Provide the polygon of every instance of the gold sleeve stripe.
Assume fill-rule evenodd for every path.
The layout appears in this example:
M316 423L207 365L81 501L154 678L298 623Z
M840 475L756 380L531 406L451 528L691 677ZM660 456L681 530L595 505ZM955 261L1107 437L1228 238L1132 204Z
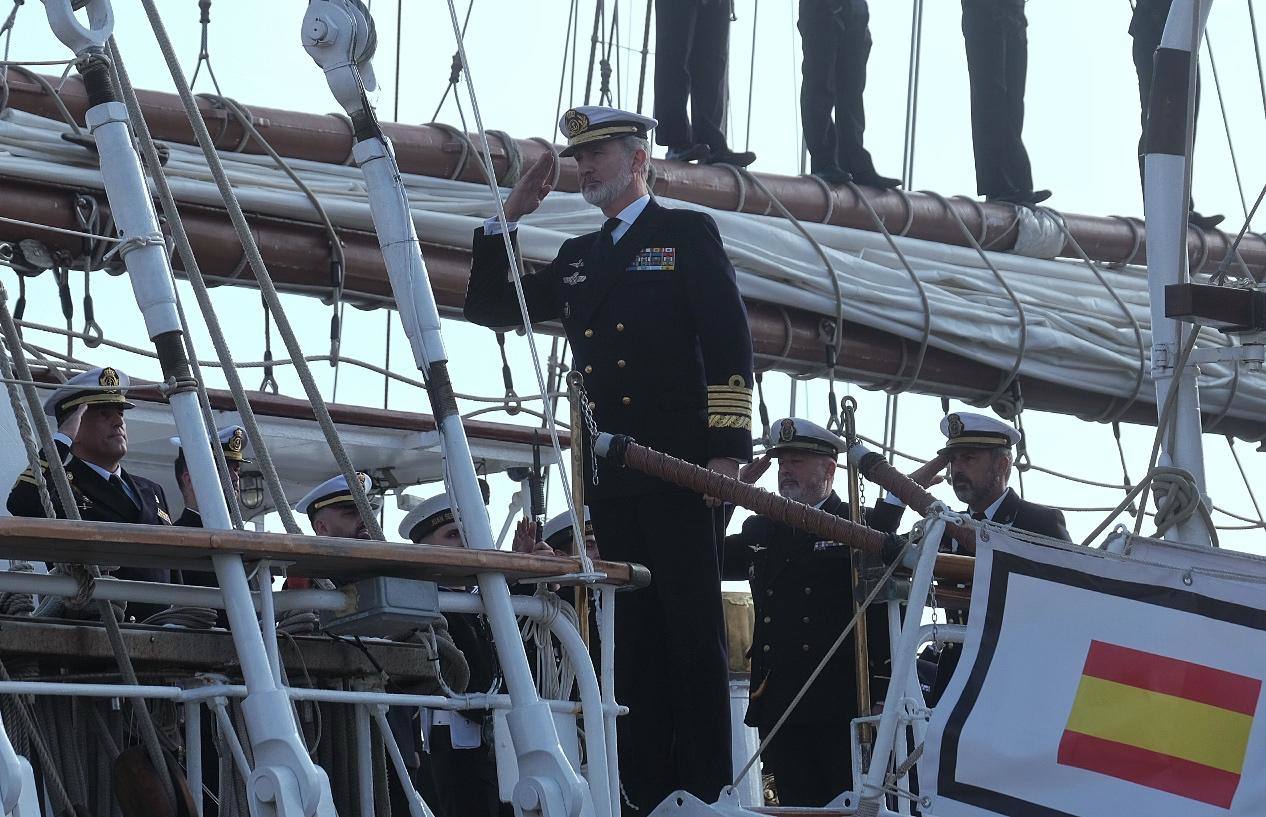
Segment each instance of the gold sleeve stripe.
M709 393L724 393L751 394L753 390L751 388L743 387L716 385L708 385L707 389Z
M714 415L708 417L708 428L731 428L751 431L751 421L750 416L724 415Z
M710 401L708 407L709 412L714 413L732 413L751 414L751 406L750 402L727 401Z

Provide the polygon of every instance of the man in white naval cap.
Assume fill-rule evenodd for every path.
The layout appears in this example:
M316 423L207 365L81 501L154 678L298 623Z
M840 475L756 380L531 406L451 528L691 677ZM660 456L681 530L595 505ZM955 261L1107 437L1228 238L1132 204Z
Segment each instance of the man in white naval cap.
M757 728L764 740L855 613L851 549L755 514L744 521L741 532L725 538L725 579L750 581L756 621L751 651L751 691L745 722ZM859 715L854 638L850 635L762 753L765 772L773 774L781 805L822 807L847 788L847 770L851 768L849 723ZM772 441L763 456L744 469L740 479L754 484L776 458L779 495L842 517L850 517L850 505L832 490L838 457L846 451L845 440L807 419L785 418L771 426ZM886 608L873 604L866 616L871 700L882 699L891 667ZM869 527L889 534L897 529L902 509L880 502L861 515ZM910 475L924 485L936 478L936 466Z
M1014 460L1012 450L1021 440L1020 432L1009 424L983 414L960 412L946 415L940 423L940 431L946 438L945 446L936 453L949 464L949 480L958 499L967 504L967 513L975 520L986 520L1055 539L1071 541L1062 511L1022 499L1008 484ZM943 549L959 552L958 542L943 543ZM899 501L889 496L884 501L900 506Z
M438 817L513 817L513 808L499 800L497 769L492 742L483 738L492 731L484 728L491 717L490 710L468 710L460 711L426 710L423 716L427 747L418 786ZM469 690L482 693L491 688L500 673L491 631L483 615L450 613L446 617L453 641L465 656L470 670ZM401 537L415 543L451 547L464 547L448 493L440 493L415 506L400 524L399 531ZM480 479L486 503L488 499L488 485Z
M602 229L564 241L553 261L522 281L532 322L560 320L574 353L572 368L584 375L586 406L600 430L630 436L644 445L732 477L751 456L752 345L745 309L717 227L709 215L694 210L661 208L647 188L650 118L617 109L587 106L567 110L559 124L569 143L561 154L574 157L583 197L608 217ZM718 561L719 503L601 460L594 475L587 456L586 496L604 559L644 563L653 575L651 586L621 594L616 610L616 689L631 714L618 720L621 773L627 798L641 815L650 812L675 789L684 789L710 803L732 779L726 646ZM493 219L476 232L464 316L492 329L522 324L500 225ZM505 214L516 237L518 220L536 211L552 188L556 160L548 152L526 172L505 201Z
M174 523L178 526L191 527L203 527L203 522L198 507L192 479L188 468L180 438L176 436L170 438L170 442L179 449L174 464L174 472L184 500L184 510ZM240 470L242 466L253 461L245 457L245 431L242 426L234 425L218 430L217 441L221 447L234 493L240 492Z
M1022 499L1008 484L1013 464L1012 448L1021 442L1021 434L1013 426L987 415L969 412L947 414L940 423L940 431L946 438L945 446L937 453L949 463L949 479L958 499L967 505L967 513L976 521L987 521L1063 541L1071 541L1062 511ZM946 644L940 654L935 682L927 697L928 704L934 705L946 688L961 655L961 644ZM952 609L947 611L948 623L966 624L966 610ZM942 550L965 552L958 542L947 536L939 545ZM892 497L886 497L885 502L896 502Z
M54 437L56 454L65 468L81 519L88 521L162 525L172 525L165 493L159 484L128 472L122 465L129 446L124 413L135 405L126 398L131 379L119 369L108 367L91 369L72 378L55 390L44 402L44 413L56 421L58 430ZM28 469L19 476L8 497L7 508L14 516L44 517L34 474ZM169 569L126 567L113 574L120 578L163 583L170 581ZM133 602L128 605L128 614L140 620L167 608L163 605L150 605ZM66 518L46 468L44 477L59 517Z
M346 478L341 473L318 485L293 506L297 512L307 515L315 535L343 538L370 539L366 525L355 503ZM372 480L367 474L357 473L366 494L372 489Z

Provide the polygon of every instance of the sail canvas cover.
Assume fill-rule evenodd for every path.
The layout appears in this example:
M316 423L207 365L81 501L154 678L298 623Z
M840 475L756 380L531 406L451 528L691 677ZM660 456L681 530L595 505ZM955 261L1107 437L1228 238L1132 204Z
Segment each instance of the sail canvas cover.
M1266 584L1240 570L1243 556L1204 550L1199 567L1141 561L1100 551L1025 539L1009 531L989 527L980 538L970 620L962 660L930 723L919 777L933 804L923 812L938 817L1118 817L1123 814L1195 816L1266 815L1266 702Z

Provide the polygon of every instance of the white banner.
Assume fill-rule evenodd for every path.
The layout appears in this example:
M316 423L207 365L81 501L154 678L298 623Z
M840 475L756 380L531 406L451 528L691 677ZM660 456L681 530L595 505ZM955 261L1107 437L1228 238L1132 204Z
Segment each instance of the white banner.
M1094 550L1033 544L991 527L980 537L967 638L958 668L932 719L918 775L933 802L923 813L936 817L1129 817L1262 817L1266 812L1266 710L1261 700L1266 672L1266 590L1260 585L1178 567L1144 563ZM1234 575L1240 568L1238 556L1205 552L1202 566Z

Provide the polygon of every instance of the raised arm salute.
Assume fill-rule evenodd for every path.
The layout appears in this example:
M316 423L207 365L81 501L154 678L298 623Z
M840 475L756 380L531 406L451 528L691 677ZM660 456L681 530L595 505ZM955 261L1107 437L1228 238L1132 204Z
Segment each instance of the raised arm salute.
M752 348L745 310L715 222L703 212L662 207L649 195L646 180L652 119L612 108L584 107L567 111L559 125L569 140L563 155L575 157L584 199L602 210L607 219L601 230L565 241L553 262L522 280L532 321L561 320L574 353L574 368L583 374L591 411L601 430L629 435L646 445L733 476L751 454ZM599 463L596 483L586 486L595 534L606 559L638 561L652 569L652 587L621 595L617 610L617 693L632 713L621 720L620 761L626 794L644 816L674 789L683 788L711 802L731 777L726 663L714 504L655 479ZM521 318L499 225L493 220L476 232L465 315L473 322L492 327L518 326ZM550 192L554 158L547 155L528 171L505 201L506 217L513 222L535 211Z

